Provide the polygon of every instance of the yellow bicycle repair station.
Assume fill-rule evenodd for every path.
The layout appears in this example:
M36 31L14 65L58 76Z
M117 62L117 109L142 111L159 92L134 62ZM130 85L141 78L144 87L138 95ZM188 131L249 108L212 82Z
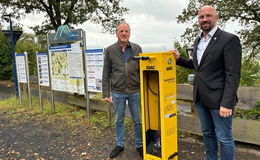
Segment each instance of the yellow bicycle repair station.
M176 61L173 53L169 52L159 52L157 53L141 53L138 57L140 61L140 70L141 92L142 121L142 134L143 142L144 160L178 160L177 137L177 111L176 88Z

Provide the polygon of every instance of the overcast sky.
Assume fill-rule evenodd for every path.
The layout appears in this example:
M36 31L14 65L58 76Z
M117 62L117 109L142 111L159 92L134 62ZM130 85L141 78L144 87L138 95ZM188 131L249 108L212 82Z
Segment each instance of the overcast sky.
M188 4L189 0L123 0L122 6L129 8L129 14L124 16L125 20L130 24L131 28L131 34L130 41L140 44L143 49L148 51L152 50L157 51L164 51L172 48L175 39L179 40L181 35L184 31L185 26L176 23L176 18ZM82 27L86 32L87 45L91 47L96 46L102 46L106 47L117 40L115 35L107 34L102 34L101 31L102 28L87 22Z
M183 9L187 7L189 0L123 0L122 6L128 8L130 12L123 18L131 25L131 34L130 41L137 43L143 48L143 51L163 51L171 49L175 40L180 41L180 36L183 34L187 24L177 24L176 17L181 13ZM87 48L100 48L106 47L111 44L118 40L114 34L108 34L101 33L102 29L101 25L97 25L90 22L85 22L84 24L77 27L78 28L82 28L86 33ZM40 15L28 15L25 19L20 22L24 25L25 32L33 32L28 29L28 26L40 25L44 17ZM228 27L232 29L232 25ZM229 30L226 28L228 32Z
M129 13L123 17L131 27L131 34L130 41L137 43L145 50L153 51L161 51L170 49L173 45L175 39L179 40L181 35L184 31L185 26L180 24L176 24L176 18L187 5L190 0L123 0L121 6L125 7L129 9ZM95 48L99 47L103 48L117 41L115 34L102 33L102 29L101 25L97 25L90 22L86 22L76 28L82 28L86 33L86 37L87 47L91 48ZM44 19L44 15L37 15L27 15L26 18L20 21L23 25L24 32L31 33L33 32L27 27L29 26L40 25Z

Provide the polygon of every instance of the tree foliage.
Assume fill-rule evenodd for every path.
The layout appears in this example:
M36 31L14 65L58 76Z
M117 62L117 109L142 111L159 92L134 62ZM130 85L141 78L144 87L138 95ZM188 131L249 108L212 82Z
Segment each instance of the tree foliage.
M191 42L198 36L200 31L199 27L197 23L197 17L198 11L202 6L207 5L213 5L217 9L219 17L219 25L223 27L228 22L232 22L236 21L243 27L238 33L243 43L243 47L244 53L248 53L245 58L248 60L257 59L259 58L260 46L260 7L259 0L190 0L187 8L182 11L182 14L177 17L178 23L191 23L192 27L186 29L185 33L181 36L183 37L187 43Z
M91 21L97 24L102 24L104 31L108 31L113 32L116 24L120 21L123 14L127 13L128 9L120 6L120 2L123 0L29 0L0 0L0 12L3 16L7 11L11 11L11 13L16 19L20 19L27 14L33 13L34 14L45 14L46 19L40 25L32 27L36 33L45 33L50 30L56 30L61 25L69 25L71 26L81 24L87 21Z
M244 60L242 63L241 74L240 85L243 86L256 86L260 87L260 63L258 62L253 62Z
M0 57L0 79L3 80L10 79L12 76L13 71L12 70L12 61L11 48L10 43L2 32L0 27Z
M179 66L177 66L176 75L177 79L177 83L187 83L188 81L188 75L193 73L193 70ZM186 50L187 46L184 46L182 47L179 42L175 42L174 46L180 53L182 57L188 58L188 56Z
M15 49L16 53L22 53L26 52L28 53L29 67L30 75L36 75L36 52L39 52L46 51L45 47L41 47L41 45L39 45L39 42L35 42L35 35L33 34L22 34L21 38L16 42ZM0 30L0 58L0 80L8 80L12 79L13 75L13 64L12 62L13 60L11 52L11 47L10 43L3 33Z
M35 42L35 35L33 34L23 34L20 38L20 39L16 44L16 52L18 53L22 53L27 52L28 56L29 70L30 75L36 75L37 71L36 60L36 53L39 52L43 51L43 49L39 46L37 42Z

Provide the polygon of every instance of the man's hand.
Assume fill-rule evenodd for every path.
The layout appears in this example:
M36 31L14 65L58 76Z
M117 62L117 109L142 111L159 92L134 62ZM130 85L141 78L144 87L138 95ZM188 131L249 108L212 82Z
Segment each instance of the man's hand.
M222 106L220 106L220 108L219 112L220 116L225 118L231 116L232 114L232 109L226 108Z
M110 97L108 98L107 96L105 99L104 97L104 101L108 102L112 102L112 98Z
M176 59L177 60L178 60L180 56L180 52L179 54L178 50L174 49L169 51L172 52L174 55Z

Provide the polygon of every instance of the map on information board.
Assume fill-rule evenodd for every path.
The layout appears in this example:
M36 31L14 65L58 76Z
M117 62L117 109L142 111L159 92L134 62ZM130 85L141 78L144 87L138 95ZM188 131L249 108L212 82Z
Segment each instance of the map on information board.
M84 94L85 93L84 88L83 65L82 46L81 42L74 42L76 43L60 45L52 46L49 47L49 51L51 78L52 88L53 90L69 92L76 93Z

